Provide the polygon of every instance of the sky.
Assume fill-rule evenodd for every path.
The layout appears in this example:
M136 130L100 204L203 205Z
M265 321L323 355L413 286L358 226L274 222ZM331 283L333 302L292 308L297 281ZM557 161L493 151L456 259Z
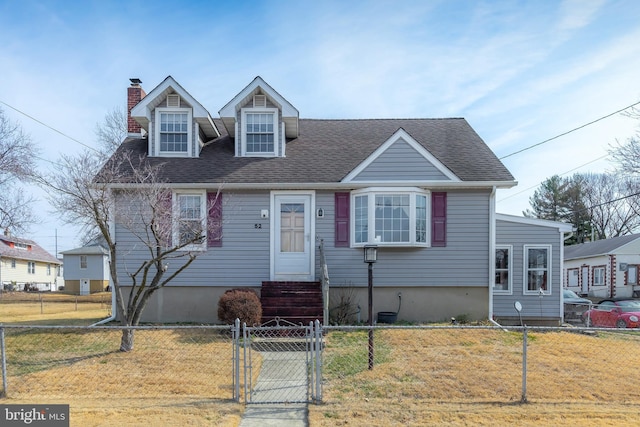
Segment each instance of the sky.
M72 154L97 145L95 129L109 111L126 106L126 90L132 77L140 78L147 93L170 74L216 118L219 110L258 75L299 110L301 118L415 118L464 117L518 180L516 188L497 192L497 212L518 215L530 207L529 199L541 182L554 175L611 171L616 166L607 159L608 149L637 135L640 122L615 112L640 101L640 2L634 0L503 1L499 0L289 1L65 1L0 0L0 106L12 121L17 121L40 149L40 158L55 161L61 153ZM77 247L81 240L76 227L63 223L46 202L43 191L27 185L26 190L39 200L33 208L41 220L22 237L33 239L52 254ZM49 161L37 160L38 167L49 171L53 166Z

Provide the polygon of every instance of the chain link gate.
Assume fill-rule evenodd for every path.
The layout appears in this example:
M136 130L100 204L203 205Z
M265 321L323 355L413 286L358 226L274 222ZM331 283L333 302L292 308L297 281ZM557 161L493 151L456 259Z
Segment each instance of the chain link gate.
M250 327L243 325L241 339L240 334L239 321L236 322L237 335L234 335L234 397L240 401L240 360L241 354L244 361L242 368L244 377L244 403L301 403L320 402L322 398L321 367L323 336L319 320L312 322L307 326L299 325L278 318L258 327Z

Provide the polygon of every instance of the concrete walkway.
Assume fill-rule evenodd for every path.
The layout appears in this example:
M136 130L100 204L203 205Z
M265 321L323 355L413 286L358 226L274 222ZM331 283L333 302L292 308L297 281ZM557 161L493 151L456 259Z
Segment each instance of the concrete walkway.
M276 426L281 427L306 427L308 423L308 415L307 392L308 388L306 358L306 353L302 351L266 351L260 353L262 357L262 367L251 397L251 402L246 407L240 427Z

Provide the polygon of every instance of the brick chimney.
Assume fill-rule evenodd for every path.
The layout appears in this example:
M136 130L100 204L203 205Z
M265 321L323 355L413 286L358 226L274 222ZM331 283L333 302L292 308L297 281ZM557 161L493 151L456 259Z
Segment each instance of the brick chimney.
M127 91L127 116L128 134L131 136L138 136L142 135L142 129L139 123L132 119L131 114L131 109L137 104L144 98L146 94L140 84L143 82L138 78L130 78L131 84Z

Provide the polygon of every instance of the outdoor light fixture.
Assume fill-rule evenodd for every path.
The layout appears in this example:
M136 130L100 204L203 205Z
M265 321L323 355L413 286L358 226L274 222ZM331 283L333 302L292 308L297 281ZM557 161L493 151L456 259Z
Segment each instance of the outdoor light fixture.
M373 322L373 265L377 260L377 245L366 245L364 248L364 262L368 264L368 324L370 328L368 332L369 362L369 370L372 370L374 365L374 345Z
M364 246L364 262L369 264L374 263L377 261L377 249L378 249L376 245L366 245L368 246Z

